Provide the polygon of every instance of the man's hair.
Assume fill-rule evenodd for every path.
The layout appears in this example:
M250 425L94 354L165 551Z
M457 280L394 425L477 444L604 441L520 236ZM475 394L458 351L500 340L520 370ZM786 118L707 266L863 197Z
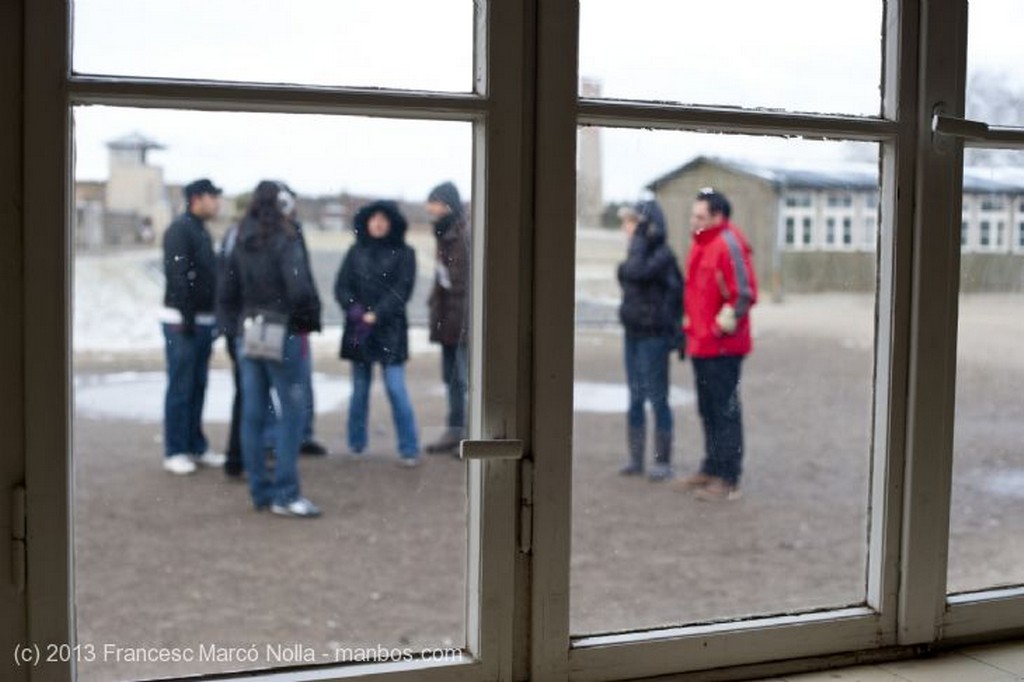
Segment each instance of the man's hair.
M707 203L710 214L721 213L725 218L729 218L731 214L731 205L724 195L712 188L708 187L700 190L696 197L696 201L703 201Z

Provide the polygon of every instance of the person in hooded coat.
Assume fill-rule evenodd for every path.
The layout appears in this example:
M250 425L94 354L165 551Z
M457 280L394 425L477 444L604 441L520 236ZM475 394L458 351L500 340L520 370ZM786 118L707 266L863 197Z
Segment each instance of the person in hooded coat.
M363 207L356 213L353 223L356 241L346 254L336 277L334 294L344 313L344 329L339 356L352 363L352 393L348 421L348 444L352 453L361 454L368 445L367 425L373 364L381 366L397 434L400 464L410 467L420 464L416 420L405 382L405 364L408 358L408 322L406 308L412 294L416 277L415 251L405 243L407 222L394 201L376 201Z
M238 333L236 350L242 387L241 448L252 500L256 510L270 509L273 514L296 517L317 517L321 510L301 494L297 462L306 414L305 377L308 373L309 351L308 333L320 330L320 303L311 274L306 250L296 226L284 213L288 200L279 182L266 180L259 183L237 233L235 246L227 257L223 286L218 294L225 325L239 331L265 316L273 315L282 319L286 330L280 359L250 356L246 353L244 335ZM272 478L267 475L263 436L272 387L278 398L281 412L275 430L275 465Z
M668 401L670 352L682 346L682 278L676 258L666 241L666 223L661 207L654 201L643 201L620 212L623 230L629 237L627 259L619 265L617 275L623 294L619 312L625 332L625 364L629 393L627 420L628 462L619 472L624 475L643 475L647 434L645 404L650 402L655 419L654 464L647 474L651 481L660 481L672 477L673 417Z
M428 196L426 208L432 219L436 241L435 273L433 286L429 299L429 332L431 341L441 346L442 378L446 386L448 409L445 430L438 439L427 446L427 451L434 454L447 453L456 454L461 441L465 436L466 412L466 396L468 381L467 325L470 269L469 232L460 195L455 185L450 182L444 182L432 189Z

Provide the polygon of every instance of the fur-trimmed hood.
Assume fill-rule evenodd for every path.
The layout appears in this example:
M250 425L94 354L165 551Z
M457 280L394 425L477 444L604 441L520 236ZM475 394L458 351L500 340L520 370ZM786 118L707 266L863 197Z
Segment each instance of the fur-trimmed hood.
M396 202L389 200L378 200L361 207L357 212L353 220L353 230L359 243L368 244L376 242L393 245L405 243L405 235L408 228L407 221L400 211ZM368 233L367 228L370 217L379 212L386 215L390 223L390 231L387 236L379 240L372 238Z

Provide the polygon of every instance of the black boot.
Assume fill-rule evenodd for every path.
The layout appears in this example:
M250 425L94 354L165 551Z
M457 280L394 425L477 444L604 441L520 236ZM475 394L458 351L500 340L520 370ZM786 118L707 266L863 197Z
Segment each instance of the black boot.
M439 439L426 447L426 451L431 454L452 454L458 457L460 444L463 437L463 430L459 428L448 427Z
M655 462L650 471L647 477L652 481L662 481L670 478L674 475L671 466L671 458L673 443L673 435L672 431L656 431L654 448L655 452Z
M625 476L642 475L644 471L644 457L646 442L646 430L643 428L637 428L629 427L627 434L627 442L629 459L627 464L618 472Z

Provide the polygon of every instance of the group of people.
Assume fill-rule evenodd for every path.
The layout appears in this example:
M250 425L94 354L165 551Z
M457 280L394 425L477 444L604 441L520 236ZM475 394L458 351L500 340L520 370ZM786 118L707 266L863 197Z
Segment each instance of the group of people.
M229 476L247 479L254 509L303 519L321 515L320 509L302 494L298 474L298 454L325 455L327 449L315 441L311 353L308 335L321 330L321 305L301 225L296 218L296 195L284 182L260 181L240 222L227 232L217 254L205 222L218 214L221 190L206 178L185 186L186 212L171 224L164 236L165 302L162 317L168 372L164 427L164 469L177 475L191 474L198 466L223 467ZM416 252L404 241L408 223L395 202L381 200L362 207L353 218L355 241L341 262L334 285L335 298L345 315L340 357L351 362L352 394L348 417L348 445L352 454L362 454L367 446L368 402L374 364L381 366L396 428L401 465L412 468L421 462L415 414L405 385L404 365L408 358L408 322L406 310L416 279ZM430 299L430 339L442 346L442 374L448 397L447 427L439 440L427 447L428 452L453 453L464 435L467 378L466 327L469 232L457 187L448 181L431 190L426 203L436 238L435 276ZM236 390L227 455L211 452L201 424L212 345L217 335L224 335L233 366Z
M198 466L223 467L229 476L247 479L254 509L302 519L321 515L320 509L302 494L298 474L298 455L324 455L328 451L315 440L310 333L321 331L321 304L300 222L296 218L296 195L286 184L266 179L257 185L245 213L216 249L204 222L218 215L221 190L206 178L184 187L188 210L171 224L164 236L165 299L162 317L168 377L164 426L164 469L178 475L193 473ZM669 402L669 358L674 351L693 363L698 409L705 436L705 455L698 471L672 483L704 500L736 500L742 471L743 437L739 388L742 359L751 351L750 308L757 300L757 284L748 241L731 219L731 205L722 193L706 188L695 197L690 218L692 241L683 273L667 240L665 215L656 200L642 201L619 212L629 249L617 272L623 294L619 317L625 330L625 367L629 392L627 416L627 462L619 473L661 481L672 478L673 414ZM405 364L409 357L407 306L416 281L416 253L406 242L407 221L394 201L378 200L361 207L352 220L355 241L342 259L334 284L334 296L345 317L339 357L351 363L352 390L347 425L349 452L362 455L368 444L368 405L374 365L380 365L392 411L401 466L414 467L420 463L420 444L414 409L406 388ZM469 231L458 189L448 181L432 189L426 201L436 240L436 263L429 305L429 338L440 345L448 408L446 430L427 452L454 453L464 435L467 376L467 313L469 269ZM224 335L233 367L236 390L226 456L212 451L201 427L211 349L218 335ZM646 468L648 402L654 414L653 464Z
M737 500L743 460L743 431L739 389L742 360L752 350L749 309L757 301L757 285L750 246L739 228L731 222L731 205L723 194L707 187L696 196L690 216L691 240L684 276L666 239L666 219L657 201L647 200L621 210L619 216L629 244L626 259L618 267L618 278L623 294L619 314L625 333L625 365L629 394L627 418L627 463L619 472L628 476L644 475L647 434L645 405L650 403L654 418L653 464L646 472L650 481L672 479L673 415L669 402L669 365L672 352L691 359L696 383L697 406L705 437L705 455L698 471L671 484L706 501Z

